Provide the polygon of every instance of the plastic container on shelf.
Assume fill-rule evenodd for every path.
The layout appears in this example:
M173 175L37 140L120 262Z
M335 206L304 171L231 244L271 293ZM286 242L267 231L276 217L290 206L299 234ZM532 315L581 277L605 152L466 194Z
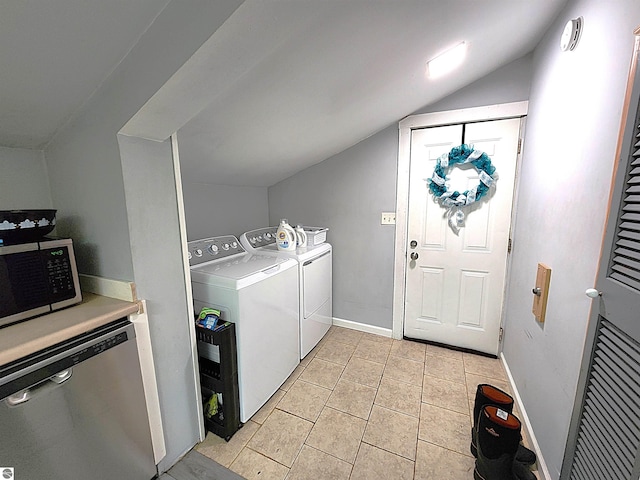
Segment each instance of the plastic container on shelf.
M325 242L327 234L328 228L320 227L302 226L307 236L307 246L313 246L321 244Z

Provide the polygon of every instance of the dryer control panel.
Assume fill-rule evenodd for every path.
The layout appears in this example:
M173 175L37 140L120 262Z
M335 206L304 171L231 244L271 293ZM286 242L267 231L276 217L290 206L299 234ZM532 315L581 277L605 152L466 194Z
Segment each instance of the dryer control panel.
M246 239L253 248L257 248L266 246L272 244L276 244L276 236L278 227L277 226L273 227L267 227L250 231L243 234L242 237L245 237Z
M235 236L230 235L226 236L212 237L188 242L188 257L190 266L194 266L203 263L232 256L246 251Z

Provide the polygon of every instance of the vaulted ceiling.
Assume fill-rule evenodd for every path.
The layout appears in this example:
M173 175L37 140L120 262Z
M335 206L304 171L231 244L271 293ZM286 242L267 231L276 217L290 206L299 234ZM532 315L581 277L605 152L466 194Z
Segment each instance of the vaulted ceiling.
M269 186L356 143L426 105L436 101L531 51L564 5L567 0L303 0L246 0L125 127L126 133L160 140L177 131L184 179L192 181L231 185ZM49 1L23 0L0 4L0 146L41 149L101 85L170 0L55 0ZM425 78L425 62L463 40L469 45L465 64L452 75L436 80Z

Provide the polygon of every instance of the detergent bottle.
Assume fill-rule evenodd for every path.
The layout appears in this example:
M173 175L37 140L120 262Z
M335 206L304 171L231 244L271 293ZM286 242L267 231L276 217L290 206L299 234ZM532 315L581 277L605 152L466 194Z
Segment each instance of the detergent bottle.
M296 225L295 229L296 237L296 246L299 247L306 247L307 243L307 235L302 226L300 225Z
M281 219L281 220L276 233L276 241L278 250L285 251L296 251L296 234L294 229L288 224L287 219Z

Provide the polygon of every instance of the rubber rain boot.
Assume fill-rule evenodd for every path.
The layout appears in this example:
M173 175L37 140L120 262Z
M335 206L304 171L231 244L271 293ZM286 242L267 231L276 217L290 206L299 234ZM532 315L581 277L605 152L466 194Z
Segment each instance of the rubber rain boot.
M511 413L513 409L514 400L509 394L494 386L487 384L479 384L476 391L473 415L473 420L474 424L471 433L471 441L470 450L474 457L477 457L477 433L476 424L478 416L482 408L486 405L494 405L507 412ZM523 463L527 466L532 465L536 462L536 456L533 451L520 444L516 456L516 461Z
M486 405L480 411L477 421L477 456L475 464L474 475L474 480L535 480L535 475L523 464L515 460L520 440L521 426L519 419L512 414L493 405Z

